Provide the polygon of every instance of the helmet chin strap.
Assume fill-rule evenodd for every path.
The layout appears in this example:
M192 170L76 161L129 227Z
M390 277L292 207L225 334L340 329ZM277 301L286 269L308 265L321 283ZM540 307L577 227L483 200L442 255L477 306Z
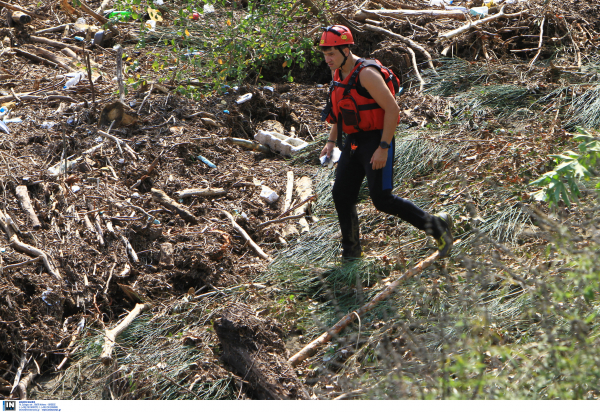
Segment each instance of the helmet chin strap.
M350 51L348 55L345 55L342 49L344 48L341 46L336 46L336 47L344 57L344 59L339 68L341 69L346 63L349 55L351 54Z

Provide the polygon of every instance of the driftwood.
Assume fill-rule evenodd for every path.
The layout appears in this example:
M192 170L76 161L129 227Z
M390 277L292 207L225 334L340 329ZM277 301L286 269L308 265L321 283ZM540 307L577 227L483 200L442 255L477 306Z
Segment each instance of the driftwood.
M288 171L287 174L287 179L284 206L284 210L288 210L291 206L292 199L293 193L294 175L293 171Z
M459 20L465 20L466 18L465 13L459 10L389 10L385 9L379 10L367 10L361 9L358 13L354 15L354 20L363 21L368 18L384 16L389 17L403 18L408 17L431 17L435 19L442 19L449 18Z
M52 67L58 66L57 64L49 60L24 50L16 48L11 49L16 52L16 54L26 58L35 62L44 63ZM23 99L28 96L15 95L17 96L6 96L1 99L0 98L0 102L9 101L14 99L16 100ZM41 96L29 96L29 99L35 99L42 98Z
M54 47L58 49L68 48L76 52L78 51L81 52L82 50L81 48L76 46L49 39L42 37L33 36L29 36L29 39L34 42L48 45Z
M407 52L411 56L411 60L415 74L420 84L420 86L419 90L421 93L425 85L425 83L420 73L419 72L415 53L414 52L410 47L403 47L399 48Z
M61 370L62 368L66 363L68 359L72 353L71 349L74 345L85 324L85 318L82 318L82 321L78 324L77 328L73 334L69 343L69 344L65 350L65 355L62 361L61 362L56 368L57 371Z
M432 57L429 52L420 45L409 38L392 32L383 28L367 24L366 23L363 27L368 30L382 33L399 40L408 45L412 48L417 50L426 56L429 65L431 69L435 70L433 63ZM418 73L417 69L414 70Z
M260 229L272 224L279 223L281 223L285 221L293 220L302 218L307 215L305 214L307 213L302 213L302 214L284 217L279 219L271 220L260 224L256 227Z
M120 238L125 247L128 254L130 256L134 263L139 263L139 259L136 252L135 251L128 240L124 235L120 235Z
M44 58L55 63L60 67L65 68L63 69L70 71L75 70L78 68L69 61L66 61L66 59L55 54L47 50L33 46L30 46L33 51L35 51L36 55ZM70 49L66 49L69 50L73 51Z
M175 196L181 199L194 196L205 197L218 196L222 196L227 194L227 190L220 188L207 188L203 189L199 188L191 188L189 189L185 189L175 192Z
M31 264L36 263L42 260L42 256L39 256L35 258L30 260L18 263L5 266L0 266L0 274L2 274L4 270L9 270L22 267Z
M312 181L308 176L304 176L296 182L296 193L298 197L301 201L301 205L297 206L294 211L296 216L308 214L309 206L308 202L303 202L313 197ZM302 227L301 233L305 233L310 231L309 225L305 217L301 217L297 223Z
M143 304L137 303L134 309L120 322L112 329L105 331L105 337L104 344L100 358L103 364L110 365L113 361L112 353L115 343L116 338L129 326L138 315L151 308L151 304Z
M39 30L34 32L33 34L36 35L44 34L49 33L55 32L62 31L69 25L67 24L63 24L61 25L52 27Z
M18 11L26 14L32 17L36 17L37 16L35 13L27 11L27 10L13 4L7 3L3 1L0 1L0 6L1 6L14 11Z
M16 187L15 192L16 196L18 199L23 209L27 214L32 223L32 227L36 230L40 228L41 224L31 204L30 198L28 192L27 186L21 185Z
M117 58L116 63L116 74L119 92L119 101L124 104L124 100L125 96L123 78L123 61L122 57L123 53L122 45L116 45L113 49L117 52L116 57Z
M234 217L228 212L222 209L222 213L226 215L229 219L231 221L232 225L242 236L250 245L257 253L260 257L269 261L273 259L267 254L255 243L244 229L236 223Z
M17 389L19 396L19 400L27 400L27 389L29 386L38 375L38 374L37 370L31 370L24 378L20 380L19 384L17 385Z
M135 151L126 143L122 140L110 134L100 130L98 130L98 133L103 136L107 137L113 140L117 145L120 151L122 151L121 147L124 147L127 152L128 153L129 153L134 160L137 160L137 155Z
M272 151L267 146L248 140L236 138L225 138L225 141L244 147L251 150L267 153L269 153Z
M153 200L158 203L170 210L179 214L185 221L193 224L197 224L197 219L188 210L171 198L163 191L159 189L152 188L151 192Z
M454 30L439 35L440 38L448 40L461 34L473 28L481 26L492 21L496 20L500 18L507 18L518 17L528 12L528 9L517 13L505 14L504 11L505 6L503 6L498 14L493 15L476 21L472 21L465 25Z
M48 273L60 280L62 279L58 270L48 257L46 253L41 250L20 241L12 226L12 219L2 211L0 211L0 223L9 240L11 247L17 251L32 256L41 258Z
M388 298L401 283L421 272L438 259L439 252L437 251L407 271L401 276L394 281L390 283L369 302L357 310L350 313L345 316L327 331L304 347L304 348L289 359L290 363L295 366L308 357L312 356L320 345L328 342L342 331L346 327L356 319L362 317L362 315L371 310L384 300ZM459 244L460 240L456 240L453 245Z

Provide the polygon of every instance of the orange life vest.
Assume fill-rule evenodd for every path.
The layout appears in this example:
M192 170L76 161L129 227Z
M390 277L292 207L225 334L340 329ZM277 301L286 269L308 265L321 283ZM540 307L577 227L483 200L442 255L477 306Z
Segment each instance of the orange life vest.
M398 94L399 88L398 79L392 71L384 66L377 60L371 60L359 59L352 72L341 82L340 75L340 69L336 70L329 91L329 101L322 114L322 120L338 124L338 144L341 144L340 139L342 131L348 134L364 131L378 130L383 129L384 116L385 112L363 87L360 93L357 89L358 76L365 67L376 67L382 76L392 95Z

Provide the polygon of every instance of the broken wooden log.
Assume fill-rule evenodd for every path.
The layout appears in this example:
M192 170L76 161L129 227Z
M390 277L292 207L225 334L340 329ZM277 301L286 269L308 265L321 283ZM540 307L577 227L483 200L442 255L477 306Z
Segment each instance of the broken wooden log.
M443 19L447 18L459 20L465 20L466 18L465 13L460 10L391 10L387 9L375 10L368 10L362 9L354 15L354 20L363 21L368 18L371 18L375 16L386 16L399 18L414 17L431 17L435 19Z
M137 303L133 310L120 322L112 329L106 330L105 335L104 344L100 358L100 359L104 365L110 365L113 361L112 353L116 339L133 321L138 315L151 308L151 304L145 304Z
M13 22L14 23L18 25L24 25L29 23L33 20L31 16L20 11L16 11L11 13L11 18Z
M31 204L31 201L28 192L27 186L21 185L16 187L15 192L16 196L18 199L22 208L27 214L32 224L33 229L36 230L40 228L41 224Z
M390 283L369 302L357 310L350 313L345 316L327 331L304 347L304 348L289 359L290 363L295 366L308 357L312 356L321 345L328 342L334 337L338 335L341 331L356 319L361 317L367 312L371 310L381 302L389 297L401 283L421 272L437 260L439 256L439 252L437 251L407 271L401 276L394 281ZM453 245L459 244L460 240L456 240Z
M256 252L260 257L268 261L272 260L270 256L263 251L251 238L248 234L242 227L238 225L234 218L228 211L222 210L222 213L226 215L229 219L231 221L232 225L242 236L250 245Z
M287 352L283 338L283 333L280 326L273 319L258 317L248 305L241 303L234 303L225 309L218 320L214 324L214 328L223 349L222 361L229 365L238 376L242 377L249 387L247 389L253 394L253 398L264 399L310 399L304 386L298 379L294 371L286 360Z
M2 274L4 270L9 270L22 267L31 264L36 263L42 260L42 256L39 256L35 258L30 260L18 263L5 266L0 266L0 274Z
M0 6L15 11L24 13L32 17L38 16L34 13L20 7L13 4L7 3L3 1L0 1Z
M29 46L36 54L36 55L44 58L55 63L66 70L70 71L77 70L77 66L70 61L47 50L33 46ZM71 50L71 48L66 50Z
M29 39L34 42L48 45L52 47L54 47L60 50L64 48L68 48L74 51L75 52L81 52L83 48L72 45L53 40L45 38L46 37L29 36Z
M197 219L188 210L171 198L163 191L152 187L151 192L153 200L158 203L170 210L179 214L185 221L193 224L197 224Z
M178 191L174 193L177 198L181 199L194 196L203 197L222 196L227 194L227 190L220 188L203 188L205 189L197 188L191 188L189 189L185 189Z
M13 228L12 219L2 211L0 211L0 223L9 240L11 247L17 251L21 252L34 257L41 257L41 258L48 273L60 280L62 279L58 270L49 258L46 253L41 250L20 241Z
M445 33L439 35L440 38L447 40L457 36L469 30L483 25L500 18L509 18L518 17L528 13L528 9L522 11L517 13L507 14L504 13L505 6L502 6L500 12L494 15L486 17L482 19L474 21L471 21L467 24L458 28Z
M308 176L304 176L296 182L296 193L302 204L294 210L296 216L308 214L309 208L309 202L305 200L313 197L312 181ZM305 217L301 217L297 223L302 227L301 233L306 233L310 231L309 225Z

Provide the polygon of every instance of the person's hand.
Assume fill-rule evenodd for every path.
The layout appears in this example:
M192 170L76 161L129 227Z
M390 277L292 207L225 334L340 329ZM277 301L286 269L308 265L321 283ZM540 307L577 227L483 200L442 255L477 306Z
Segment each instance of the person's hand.
M326 155L329 157L331 157L335 144L334 142L327 142L321 153L319 157Z
M374 153L372 157L370 162L372 165L373 170L376 170L384 168L387 162L388 152L389 149L383 149L379 146Z

